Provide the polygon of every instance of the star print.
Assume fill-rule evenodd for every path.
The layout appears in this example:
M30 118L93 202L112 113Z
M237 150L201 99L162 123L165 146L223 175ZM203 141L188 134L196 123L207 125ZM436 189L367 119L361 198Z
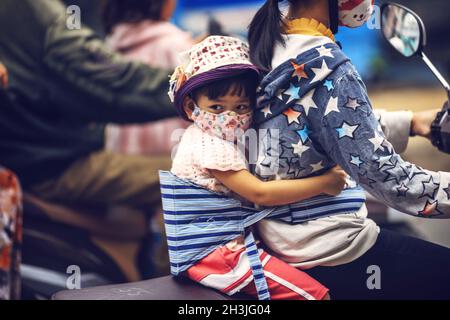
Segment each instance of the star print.
M383 146L382 145L385 139L382 137L376 132L374 138L368 140L374 145L374 151L376 151L380 149L383 150L385 150Z
M316 49L318 51L319 55L319 57L329 57L334 58L333 54L331 53L332 49L331 48L327 49L326 47L322 45L322 46Z
M324 85L327 89L328 92L334 89L334 86L332 81L330 80L326 80L324 83Z
M321 68L311 68L315 75L313 79L311 80L311 84L326 78L326 77L333 71L329 69L325 61L323 59Z
M272 157L276 157L278 153L278 150L275 150L271 148L273 147L269 147L268 149L267 147L266 154L267 156Z
M259 165L260 165L269 169L271 173L276 173L280 167L279 159L280 158L267 155L260 161L259 160Z
M301 171L306 168L302 168L299 164L298 158L288 158L290 159L286 159L288 165L288 169L286 173L288 175L294 176L292 177L294 178L299 178L301 175Z
M327 105L326 110L324 114L324 116L326 116L332 112L340 112L340 110L338 108L338 97L331 97Z
M297 133L300 137L300 138L303 143L306 143L309 137L309 133L310 133L309 129L306 124L303 129L297 131Z
M361 160L360 156L357 156L351 155L351 158L350 163L358 167L359 169L360 167L360 166L365 162Z
M433 178L431 175L430 178L428 181L422 181L423 190L422 195L418 198L427 197L433 199L435 199L436 192L438 191L440 185L438 184L440 183L435 183Z
M437 212L438 202L437 200L432 202L428 200L423 210L419 212L419 216L422 216L424 217L431 216L436 210Z
M381 156L375 161L378 162L378 169L380 169L387 165L388 166L394 166L394 165L391 161L393 156L391 155L387 156Z
M347 103L345 105L346 108L350 108L354 110L354 111L361 106L358 101L357 99L353 99L349 97Z
M411 164L410 164L406 166L406 176L407 176L409 180L411 180L417 176L420 175L426 175L426 173L420 168L415 165Z
M352 139L354 139L354 133L359 127L359 125L355 125L353 126L344 121L344 122L340 128L336 128L337 133L338 131L339 139L345 138L343 137L348 137Z
M368 177L368 172L363 173L365 174L359 174L359 183L363 185L368 186L368 187L373 188L372 184L375 184L376 182L376 180L374 180Z
M409 189L403 182L400 187L397 188L397 193L398 191L397 197L406 197L407 193L409 190Z
M386 147L386 148L390 155L393 155L394 151L393 145L387 140L386 139L383 143L383 146ZM382 132L381 126L380 124L379 131Z
M289 95L290 96L286 104L289 104L291 101L296 100L300 98L300 88L292 84L291 84L290 88L284 92L285 95Z
M284 91L283 89L279 89L277 92L276 96L277 98L278 99L284 102L283 96L284 92Z
M310 166L311 166L313 170L310 172L312 173L316 172L324 168L323 165L323 161L321 161L315 164L311 164Z
M402 180L402 176L399 175L398 170L396 164L395 166L388 169L382 172L386 173L386 177L384 181L385 182L391 181L395 181L396 184L399 185L401 180Z
M307 117L309 113L309 111L311 108L315 109L319 108L313 100L313 96L315 92L315 88L314 90L310 90L301 100L301 105L304 109Z
M298 112L291 108L290 108L284 112L283 113L287 118L288 119L288 123L289 125L295 122L298 124L299 124L299 120L298 119L301 114L301 112Z
M443 190L445 191L447 195L447 199L450 200L450 184Z
M292 144L293 152L295 154L299 156L300 157L302 157L303 153L310 149L310 147L304 145L301 140L296 144Z
M262 143L262 147L261 152L265 155L266 155L273 157L278 157L280 152L280 148L278 142L279 137L278 136L274 130L270 129L266 130L262 131L265 131L265 135L263 137L261 141Z
M296 63L293 61L291 61L291 63L294 69L292 76L293 77L297 77L297 78L299 82L302 78L309 79L309 78L304 69L305 69L305 64L300 65Z
M270 104L268 105L262 109L261 110L262 113L264 113L264 116L266 119L269 114L272 115L272 112L270 108L271 108L271 105Z

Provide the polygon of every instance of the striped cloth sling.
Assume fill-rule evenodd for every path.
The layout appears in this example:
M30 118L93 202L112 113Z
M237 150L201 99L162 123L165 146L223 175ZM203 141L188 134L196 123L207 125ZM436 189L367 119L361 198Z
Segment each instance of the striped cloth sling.
M169 254L171 273L176 276L185 271L219 247L245 233L246 229L264 218L276 219L293 224L300 223L325 216L347 213L353 213L359 210L365 201L365 195L362 189L358 188L348 189L337 197L321 196L292 205L269 208L261 210L244 206L240 201L222 194L210 191L189 181L179 178L167 171L160 171L161 192ZM245 245L259 299L264 300L271 299L253 234L248 231L245 238Z

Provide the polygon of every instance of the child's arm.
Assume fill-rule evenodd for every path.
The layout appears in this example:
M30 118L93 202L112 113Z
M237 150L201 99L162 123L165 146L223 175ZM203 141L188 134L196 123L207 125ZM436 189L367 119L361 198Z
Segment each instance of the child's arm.
M265 182L260 180L256 177L246 170L236 171L230 171L210 170L213 176L228 188L253 203L264 206L273 206L290 204L322 194L338 195L345 186L347 174L339 167L335 167L324 174L320 176L302 179L284 180L269 181Z

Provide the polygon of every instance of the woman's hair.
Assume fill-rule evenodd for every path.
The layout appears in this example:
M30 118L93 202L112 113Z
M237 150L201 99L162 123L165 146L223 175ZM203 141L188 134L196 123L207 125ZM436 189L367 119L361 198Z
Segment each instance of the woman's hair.
M271 63L273 56L274 47L277 42L284 44L284 40L282 36L283 24L282 14L279 8L279 0L266 0L265 4L260 8L249 25L248 39L250 47L250 57L253 64L267 71L271 69ZM315 0L287 0L292 5L306 5Z
M191 95L196 101L200 95L205 95L211 100L215 100L228 94L233 95L237 95L239 96L244 95L249 98L253 105L256 101L256 92L258 85L258 76L253 72L244 72L246 73L223 79L212 82L194 90Z
M165 0L107 0L104 7L103 14L103 21L106 33L108 34L112 32L115 26L121 23L134 23L149 19L157 21L161 19L161 13Z

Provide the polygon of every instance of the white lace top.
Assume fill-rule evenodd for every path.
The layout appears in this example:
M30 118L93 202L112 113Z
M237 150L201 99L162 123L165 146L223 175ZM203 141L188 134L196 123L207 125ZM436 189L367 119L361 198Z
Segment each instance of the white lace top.
M230 190L213 177L209 171L211 169L223 171L233 171L248 170L248 164L243 153L231 142L222 139L218 137L204 132L194 124L188 127L183 135L175 155L172 166L171 172L181 178L188 180L215 192L229 194Z

